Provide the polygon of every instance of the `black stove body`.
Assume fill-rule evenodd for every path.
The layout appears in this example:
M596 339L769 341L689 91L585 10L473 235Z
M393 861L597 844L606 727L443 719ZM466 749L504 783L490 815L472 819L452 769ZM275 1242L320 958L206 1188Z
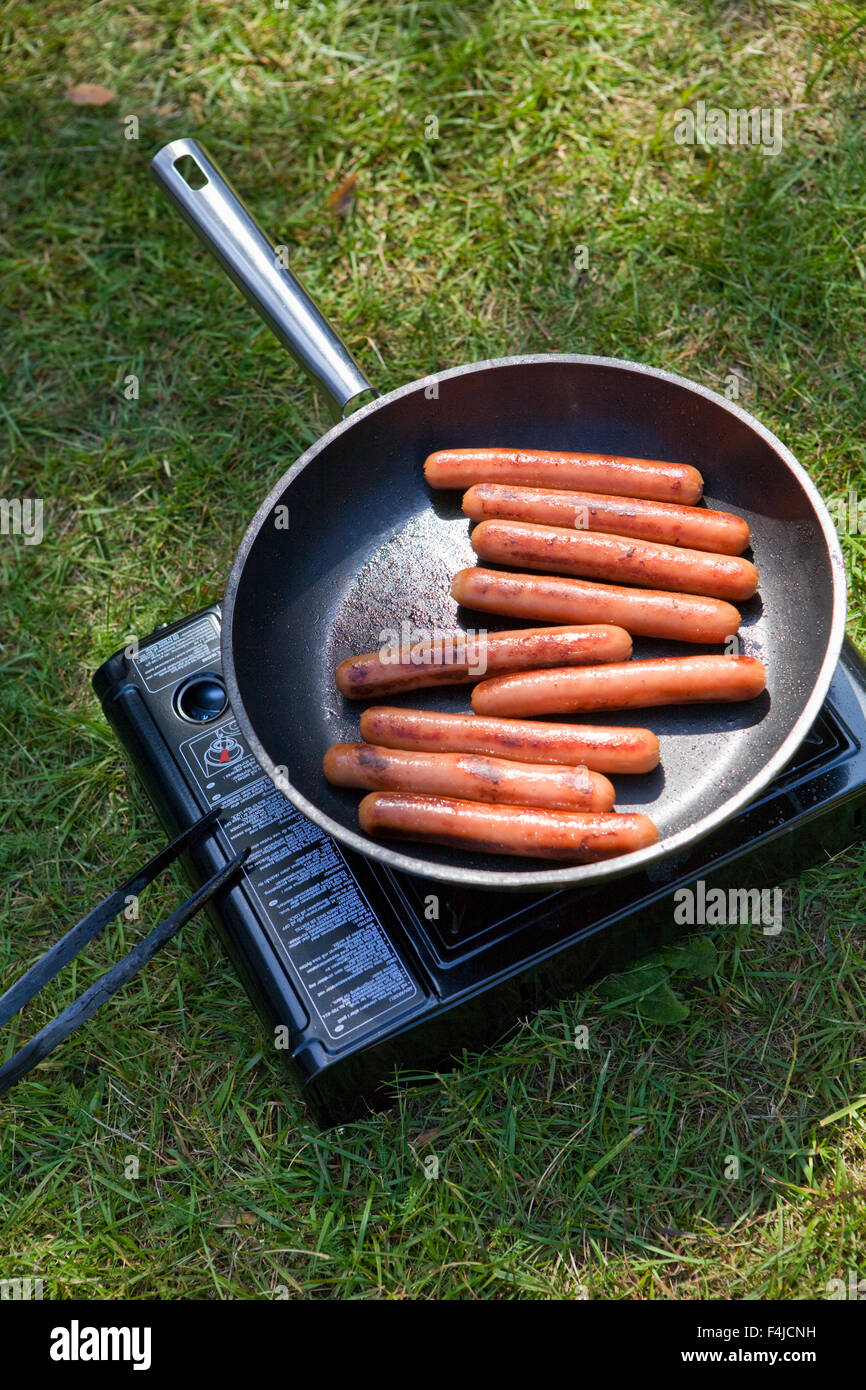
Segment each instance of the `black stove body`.
M330 1125L386 1103L395 1069L442 1069L465 1050L484 1047L538 1007L574 993L594 977L627 964L691 928L676 925L674 895L680 888L772 888L861 839L866 785L866 666L847 642L822 712L791 764L754 804L686 854L610 883L538 896L463 890L400 875L340 847L297 811L272 783L244 744L227 705L220 672L220 605L213 605L113 655L94 675L94 687L166 830L174 836L216 804L222 807L219 824L188 859L192 880L203 880L247 845L253 850L242 880L209 909L247 990L318 1121Z

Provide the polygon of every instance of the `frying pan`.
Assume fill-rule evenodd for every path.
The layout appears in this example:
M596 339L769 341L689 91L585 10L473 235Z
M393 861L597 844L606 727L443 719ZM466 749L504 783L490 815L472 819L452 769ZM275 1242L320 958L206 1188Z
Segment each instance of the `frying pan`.
M817 716L839 657L846 617L842 553L830 516L804 469L780 440L736 404L697 383L636 362L558 353L491 359L439 372L372 399L366 378L214 163L195 140L181 138L164 147L152 161L155 176L182 214L288 349L322 386L338 421L279 478L248 527L227 583L221 653L230 703L243 735L264 770L302 812L341 844L401 871L464 887L541 891L613 878L685 851L756 798L789 761ZM405 620L417 629L514 628L518 622L459 610L449 594L453 573L476 562L458 494L430 492L423 478L422 462L432 450L463 446L509 446L590 451L692 463L704 474L707 506L737 511L752 527L753 557L761 576L759 594L742 606L741 651L761 657L768 669L768 691L751 703L630 711L598 721L651 727L660 735L662 766L650 775L615 778L618 810L646 812L658 826L659 844L607 862L570 866L375 840L360 832L356 813L361 794L329 786L321 772L322 755L332 742L357 740L360 706L338 695L333 670L343 657L378 648ZM467 688L419 690L384 702L445 711L469 711ZM671 642L635 640L636 658L705 650Z

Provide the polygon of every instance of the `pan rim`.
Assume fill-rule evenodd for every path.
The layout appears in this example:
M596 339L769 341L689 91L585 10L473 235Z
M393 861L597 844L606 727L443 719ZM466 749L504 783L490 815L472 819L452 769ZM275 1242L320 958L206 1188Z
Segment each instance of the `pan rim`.
M490 890L547 891L618 878L657 863L698 842L733 818L762 792L786 766L814 723L826 696L841 653L847 614L847 587L841 546L826 504L805 469L782 441L748 412L715 391L678 374L627 359L578 354L543 353L487 359L449 368L397 387L336 424L302 454L274 485L248 525L230 572L224 600L221 643L224 675L231 709L254 756L278 789L309 819L339 843L398 872L457 886ZM821 527L830 560L832 585L831 623L825 653L810 696L782 744L747 784L713 811L686 828L632 854L581 865L517 872L450 867L410 855L348 829L322 812L280 772L258 738L244 706L236 677L233 653L234 610L244 566L257 536L288 487L332 442L367 417L408 394L468 373L500 368L551 364L612 368L669 382L712 402L749 427L780 456L806 493Z

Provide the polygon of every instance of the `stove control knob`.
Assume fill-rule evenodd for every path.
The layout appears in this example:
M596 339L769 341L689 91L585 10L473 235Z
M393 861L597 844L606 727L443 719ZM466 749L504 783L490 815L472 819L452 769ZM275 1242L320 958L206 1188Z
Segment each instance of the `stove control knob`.
M212 672L205 672L189 680L180 686L175 695L175 708L181 717L191 722L201 723L210 721L220 716L227 707L227 697L225 687L220 677Z

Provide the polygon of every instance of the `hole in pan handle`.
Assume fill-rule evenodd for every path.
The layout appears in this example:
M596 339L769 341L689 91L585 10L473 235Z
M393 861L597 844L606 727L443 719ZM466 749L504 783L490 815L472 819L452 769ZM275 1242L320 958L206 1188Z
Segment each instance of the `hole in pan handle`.
M182 137L161 148L152 161L152 173L191 227L278 338L301 365L325 391L338 418L352 412L360 395L374 391L344 344L288 267L286 248L274 246L215 163L196 140Z

